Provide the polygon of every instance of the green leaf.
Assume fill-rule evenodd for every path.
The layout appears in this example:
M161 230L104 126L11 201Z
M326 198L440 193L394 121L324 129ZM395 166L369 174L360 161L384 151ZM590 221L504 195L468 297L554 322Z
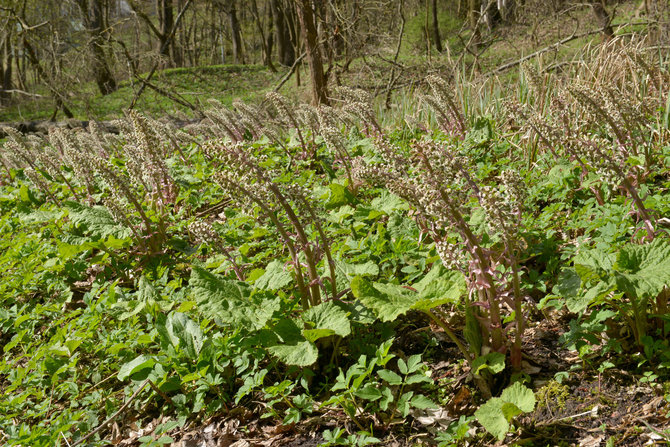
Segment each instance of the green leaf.
M566 298L571 298L576 297L581 286L581 279L574 268L565 268L560 271L557 283L552 290L554 294Z
M456 301L467 290L462 274L435 268L436 273L429 273L426 278L415 285L419 293L399 285L392 284L372 283L359 276L352 281L351 288L354 295L367 307L373 310L381 321L393 321L400 315L412 309L426 311L446 303Z
M505 367L505 355L497 352L491 352L491 353L478 357L473 361L472 366L472 370L473 374L479 374L481 370L488 369L491 373L496 374L503 371Z
M269 352L280 360L288 365L303 366L309 366L316 362L318 358L318 350L314 344L306 340L305 341L289 344L284 344L272 346L268 348Z
M467 286L463 274L456 271L448 271L439 263L421 280L413 286L419 292L420 298L417 302L413 304L412 309L427 311L433 308L449 303L457 303L461 297L467 292Z
M414 408L421 409L434 409L439 407L431 400L425 396L421 395L415 395L411 400L411 404Z
M144 355L140 355L133 360L129 362L124 364L120 369L117 377L121 381L138 372L143 370L152 368L156 363L154 359L148 356Z
M402 384L402 377L390 370L383 369L378 371L377 372L378 376L385 381L390 385L398 385Z
M342 185L336 183L332 183L328 185L330 192L328 199L325 204L326 209L333 209L345 205L354 204L355 198L347 188Z
M411 356L407 359L407 365L408 373L412 373L418 371L423 365L421 359L421 355L416 354Z
M372 200L372 201L370 206L375 210L386 214L390 214L397 210L408 210L409 206L407 202L401 198L385 190L384 190L380 196Z
M403 359L398 359L397 365L399 370L401 374L406 375L409 373L408 367L406 363Z
M506 403L502 399L494 397L490 399L475 412L475 416L481 425L491 434L501 441L502 441L510 428L509 423L502 410L502 406Z
M414 299L418 294L402 287L397 285L391 284L372 283L357 275L353 280L351 284L351 288L354 295L357 298L367 307L373 310L381 321L393 321L400 315L408 311L411 307L415 300Z
M389 387L382 387L382 396L379 402L379 406L381 410L385 411L387 410L389 405L394 399L393 393Z
M618 289L632 297L641 299L655 297L661 293L664 288L670 285L670 244L664 239L658 238L646 245L626 245L620 251L615 266L616 271L615 278Z
M404 418L409 414L410 410L410 402L414 394L413 390L405 393L398 399L397 410Z
M373 401L380 399L382 396L382 391L372 384L366 384L354 393L356 396L366 400Z
M167 333L174 346L177 346L181 349L192 359L197 359L203 344L203 335L199 325L182 313L173 313L168 316L166 324Z
M257 279L254 284L257 288L267 290L278 290L291 284L293 280L293 276L284 269L284 263L276 260L268 264L263 275Z
M266 298L256 295L252 296L250 287L244 282L228 280L199 267L194 267L189 282L189 286L201 312L210 317L218 319L221 323L248 330L257 330L263 328L270 318L281 307L279 298Z
M313 341L324 336L335 334L344 337L348 336L351 332L351 326L346 312L333 301L329 301L313 307L304 312L301 319L312 328L303 331L303 335L307 336L308 332L313 337L322 333L326 334L310 340ZM326 330L331 333L321 332L314 332L314 330Z
M97 239L103 239L111 235L121 239L130 237L132 233L129 229L117 224L107 209L101 206L89 207L76 202L69 201L64 204L69 211L69 217L72 222L93 237Z
M514 404L522 411L527 413L533 411L536 403L534 393L520 382L516 382L504 390L501 395L500 398L506 402Z
M501 410L504 417L509 421L510 421L516 416L523 413L523 411L519 408L515 404L507 402L504 402L501 407Z

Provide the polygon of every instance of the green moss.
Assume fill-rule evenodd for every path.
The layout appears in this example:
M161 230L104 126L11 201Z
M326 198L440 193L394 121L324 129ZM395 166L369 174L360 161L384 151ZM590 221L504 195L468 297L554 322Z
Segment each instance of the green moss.
M570 395L569 387L567 385L558 383L556 380L551 380L543 387L535 393L538 404L538 408L550 406L548 405L557 406L561 409L565 408L566 401Z

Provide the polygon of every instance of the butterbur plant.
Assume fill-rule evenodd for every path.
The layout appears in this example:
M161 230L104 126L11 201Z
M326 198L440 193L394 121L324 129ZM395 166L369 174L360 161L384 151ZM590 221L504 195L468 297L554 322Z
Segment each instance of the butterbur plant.
M414 208L417 222L423 232L431 236L444 265L449 269L461 271L466 278L469 292L465 301L467 323L465 331L467 346L461 344L443 322L439 323L459 347L469 363L490 350L501 353L510 350L511 365L516 369L521 368L521 338L525 325L522 306L523 298L519 283L518 250L518 237L523 201L523 184L518 175L510 171L501 173L499 187L478 185L468 171L467 162L450 143L440 143L430 140L414 143L411 157L405 157L387 141L380 138L375 145L383 163L373 164L366 163L360 158L355 160L355 174L357 178L371 183L384 185L393 193L406 199ZM477 231L470 223L472 209L465 205L473 198L486 213L490 236L502 242L494 246L485 245L488 234ZM508 310L515 322L504 328L503 322ZM509 341L513 332L514 340Z
M335 272L335 265L330 250L330 242L324 231L319 211L310 198L310 192L302 186L282 180L283 172L270 166L272 162L261 156L252 155L250 148L242 144L228 144L222 141L211 140L202 146L207 156L219 164L220 169L214 179L230 197L234 197L242 208L248 210L252 216L257 208L263 218L269 220L277 230L289 253L303 309L307 309L321 303L322 289L333 297L338 297ZM318 263L325 258L330 276L327 280L329 285L324 284L325 279L318 274ZM306 272L302 273L304 264Z

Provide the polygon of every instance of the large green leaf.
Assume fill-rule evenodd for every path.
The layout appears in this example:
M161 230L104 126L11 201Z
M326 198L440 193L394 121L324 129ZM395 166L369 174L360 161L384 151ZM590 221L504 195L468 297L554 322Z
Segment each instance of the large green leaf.
M275 345L268 348L268 351L275 356L288 365L303 366L308 366L313 364L318 359L318 350L314 344L306 340L294 343Z
M130 237L131 233L130 229L124 227L117 224L107 209L101 206L89 207L76 202L65 202L65 204L69 211L68 215L71 221L78 227L94 238L101 239L111 235L121 239Z
M616 270L615 279L618 289L636 298L649 298L657 296L664 288L670 285L670 244L664 239L657 238L652 243L645 245L628 245L622 248L618 256L615 266Z
M475 416L485 429L500 440L504 439L506 434L510 428L509 422L517 415L533 411L535 404L535 397L532 391L519 382L517 382L504 390L499 398L495 397L490 399L475 412Z
M335 302L329 301L313 307L304 312L301 319L310 327L302 331L303 335L310 341L314 341L319 338L335 334L344 337L348 336L351 332L350 322L346 312L339 306Z
M530 412L534 410L536 400L533 392L529 389L519 382L516 382L505 389L502 393L500 397L503 401L511 403L518 407L523 412Z
M373 310L379 319L383 321L393 321L400 315L408 311L414 303L418 294L398 285L390 284L373 283L357 275L351 283L351 288L354 295L357 298L367 307Z
M448 271L439 263L420 281L413 286L419 291L420 298L411 308L424 311L448 303L456 303L467 290L465 279L462 273L455 271Z
M576 255L573 260L575 266L575 270L578 274L584 283L594 280L599 280L607 276L608 273L611 272L613 266L616 259L615 254L603 252L602 250L595 249L581 252Z
M140 371L147 369L152 368L156 362L153 358L145 355L140 355L131 361L124 364L120 369L117 378L122 381L134 374Z
M510 428L508 420L502 410L502 408L505 403L502 399L495 397L490 399L475 412L475 416L481 425L491 434L499 440L503 440Z
M269 298L253 294L251 288L244 282L229 280L199 267L194 266L189 283L191 290L201 312L206 315L217 319L223 324L230 325L237 328L243 328L249 330L257 330L262 328L280 307L280 302L278 298Z
M199 325L182 313L176 312L169 315L166 321L165 327L168 336L173 345L181 349L192 359L197 359L203 344L203 335Z
M426 311L446 303L456 301L466 292L466 284L461 274L444 270L440 266L435 268L422 280L415 285L416 291L399 285L392 284L372 283L359 276L352 281L351 286L353 294L367 307L373 310L381 321L390 321L412 309Z
M258 288L266 290L278 290L289 285L293 280L291 273L287 272L284 267L284 263L277 261L272 261L267 266L264 274L255 281L254 285Z

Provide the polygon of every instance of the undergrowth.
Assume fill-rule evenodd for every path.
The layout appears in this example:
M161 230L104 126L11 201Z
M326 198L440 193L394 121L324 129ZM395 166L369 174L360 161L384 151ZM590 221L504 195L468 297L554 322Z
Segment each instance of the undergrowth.
M235 101L232 109L213 101L204 122L179 130L134 112L118 122L119 134L105 134L94 124L87 130L55 130L46 138L11 133L2 150L0 323L3 361L0 365L0 436L5 445L108 445L130 436L129 423L152 428L135 437L140 445L169 444L179 426L234 414L241 407L272 424L289 427L320 415L334 421L323 430L323 445L365 445L380 442L403 420L418 420L445 405L427 359L442 351L459 352L450 365L464 371L479 408L462 414L451 408L453 423L433 437L416 425L411 429L429 444L454 445L464 441L512 438L524 415L564 393L558 386L535 397L533 379L522 359L527 330L564 314L571 320L562 342L577 353L583 368L603 372L610 367L633 364L646 381L667 381L670 353L666 338L670 252L667 228L670 146L668 138L668 70L643 47L621 47L614 41L568 76L558 77L525 65L517 88L507 94L476 96L476 85L463 85L463 92L435 76L412 107L423 110L397 132L380 125L369 95L359 90L339 89L339 108L300 106L272 93L261 107ZM400 349L411 323L426 335L410 352Z

